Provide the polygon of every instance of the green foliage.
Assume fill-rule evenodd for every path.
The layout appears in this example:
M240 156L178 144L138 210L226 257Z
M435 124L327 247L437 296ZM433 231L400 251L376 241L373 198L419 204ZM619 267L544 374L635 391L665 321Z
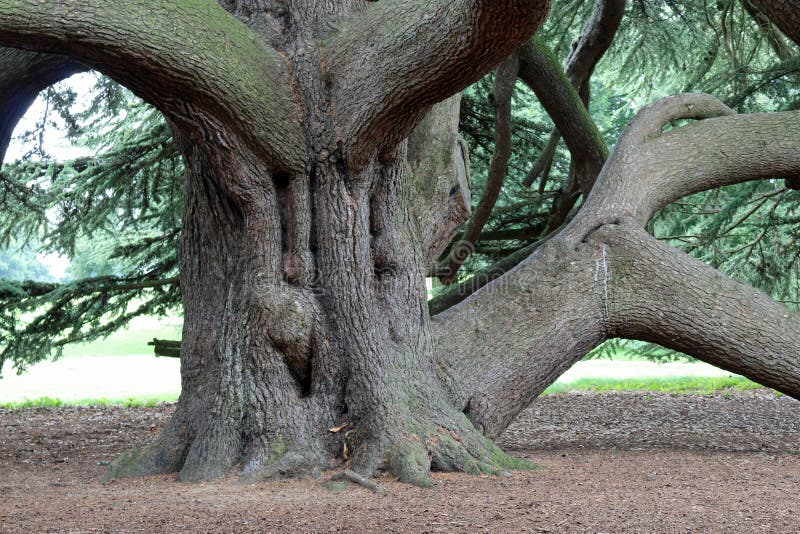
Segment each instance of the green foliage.
M72 280L57 284L5 280L0 285L0 366L8 359L19 369L51 356L58 357L66 344L93 340L125 327L135 316L173 314L181 301L177 284L177 253L181 214L183 164L171 138L170 131L160 114L108 79L98 78L90 107L72 114L69 107L59 109L73 142L95 155L65 162L56 161L42 151L30 152L25 159L4 166L2 172L5 195L0 196L0 245L16 240L40 242L39 251L61 254L73 260L68 274Z
M33 399L28 399L18 402L0 403L0 408L7 409L48 408L55 408L67 406L116 406L128 408L154 407L161 403L172 403L177 401L178 394L172 395L156 395L137 397L130 397L122 399L94 398L90 398L67 401L58 398L44 397Z
M738 376L731 376L727 377L668 377L658 378L612 379L584 378L570 383L556 383L549 387L543 394L552 394L576 391L607 392L614 391L637 391L679 394L702 394L707 395L727 391L742 391L764 389L761 385Z

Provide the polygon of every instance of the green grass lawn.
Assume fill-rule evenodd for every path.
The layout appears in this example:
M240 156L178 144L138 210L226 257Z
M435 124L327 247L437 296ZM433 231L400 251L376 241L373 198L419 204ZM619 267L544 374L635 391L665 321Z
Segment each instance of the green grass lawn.
M629 379L587 378L568 383L555 383L545 390L544 394L553 394L574 391L608 392L613 391L641 391L663 393L686 394L711 394L724 391L742 391L764 388L762 386L745 378L736 376L722 377L673 377L650 377Z
M596 379L588 378L569 383L558 383L551 386L543 393L546 395L564 393L575 391L601 392L624 391L639 391L657 393L684 394L699 394L706 395L715 393L761 389L764 387L741 377L666 377L662 378L646 378L621 380L611 379ZM178 395L164 395L133 397L123 399L91 398L68 401L47 397L10 403L0 403L0 407L9 409L39 407L80 406L117 406L132 407L153 406L162 402L176 402Z
M101 355L108 356L142 355L153 354L153 348L147 345L153 338L177 340L181 338L182 318L177 318L136 317L128 328L114 333L106 338L89 343L69 345L64 348L64 357L72 358Z
M122 399L90 398L66 401L57 398L47 397L43 397L36 399L28 399L18 402L0 403L0 408L10 409L31 408L36 408L43 407L48 408L68 406L110 406L135 407L153 407L160 403L169 402L176 402L178 398L178 394L172 395L147 395Z
M639 391L684 394L709 394L725 391L739 391L757 389L763 387L739 376L669 376L666 372L660 377L649 376L627 379L605 378L580 378L571 380L565 378L549 387L543 394L554 394L575 391L607 392L614 391ZM165 339L181 339L181 318L169 318L139 317L133 320L129 328L93 343L70 346L64 350L64 358L78 358L116 356L155 357L147 343L154 338ZM175 402L179 396L177 392L153 395L144 394L117 398L100 396L75 399L76 395L67 400L54 395L11 402L0 402L2 408L49 407L85 405L99 406L114 405L130 407L151 406L161 402ZM646 360L633 352L614 353L612 360L626 362L640 362Z

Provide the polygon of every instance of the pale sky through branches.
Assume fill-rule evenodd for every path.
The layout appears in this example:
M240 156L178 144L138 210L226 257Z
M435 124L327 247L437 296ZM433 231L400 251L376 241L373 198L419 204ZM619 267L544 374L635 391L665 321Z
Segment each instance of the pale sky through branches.
M43 145L45 152L61 162L90 154L87 149L75 146L65 137L65 126L56 113L52 112L48 115L43 137ZM31 149L28 143L24 143L20 139L25 132L35 130L37 125L41 121L46 110L46 103L44 97L40 95L15 128L12 140L7 151L5 161L10 162L20 158ZM83 111L90 101L90 92L96 80L95 75L91 73L80 73L58 84L72 89L78 95L74 111ZM58 279L62 279L69 264L69 260L61 255L51 254L37 254L37 259L47 268L52 276Z

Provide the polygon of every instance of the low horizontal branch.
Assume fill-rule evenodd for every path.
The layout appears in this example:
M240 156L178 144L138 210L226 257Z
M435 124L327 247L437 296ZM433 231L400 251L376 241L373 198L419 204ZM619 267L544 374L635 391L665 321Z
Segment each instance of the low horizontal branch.
M132 291L146 289L156 288L171 285L176 285L181 282L178 276L157 280L150 280L138 282L128 282L121 280L115 283L106 277L95 279L89 279L69 284L65 284L31 281L3 281L0 285L0 300L41 297L60 290L72 291L76 296L100 293Z
M153 346L154 350L155 356L160 357L180 358L181 345L182 341L166 340L162 340L155 338L150 343L149 341L148 346Z

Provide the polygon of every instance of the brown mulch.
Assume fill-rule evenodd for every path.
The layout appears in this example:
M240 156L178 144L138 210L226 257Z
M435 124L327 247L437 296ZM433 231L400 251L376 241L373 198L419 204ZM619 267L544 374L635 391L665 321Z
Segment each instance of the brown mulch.
M148 441L166 421L172 410L171 405L139 409L78 407L0 411L0 532L474 532L800 532L800 402L761 391L709 396L646 394L562 394L544 397L517 419L500 440L514 454L535 460L543 469L515 474L510 478L436 474L436 488L424 490L384 479L382 495L354 486L338 493L325 487L322 480L284 481L245 487L232 478L217 482L192 485L177 483L172 475L101 483L98 479L106 464L126 448Z

